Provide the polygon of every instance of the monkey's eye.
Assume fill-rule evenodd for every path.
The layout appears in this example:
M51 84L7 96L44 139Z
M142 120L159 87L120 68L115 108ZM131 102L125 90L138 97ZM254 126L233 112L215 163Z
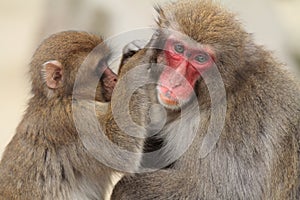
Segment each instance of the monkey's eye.
M183 45L179 43L176 43L174 46L174 50L178 53L182 54L184 51L185 50Z
M200 54L196 56L195 59L196 61L200 63L204 63L208 61L209 59L208 55L204 54Z

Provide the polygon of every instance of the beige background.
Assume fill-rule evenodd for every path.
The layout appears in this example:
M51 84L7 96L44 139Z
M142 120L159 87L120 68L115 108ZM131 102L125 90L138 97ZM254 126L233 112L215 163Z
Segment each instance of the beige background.
M16 127L21 119L26 107L26 103L30 95L30 89L27 75L28 65L31 56L33 52L40 40L51 33L61 30L78 29L91 31L103 34L107 37L136 28L152 25L155 14L152 8L154 1L148 0L46 0L29 0L25 1L17 0L0 0L0 7L0 89L0 155L13 135ZM274 50L275 54L290 66L296 75L296 66L290 55L300 55L300 0L254 0L250 1L246 0L219 0L238 13L249 31L255 33L255 38L258 43L266 45L269 49ZM158 0L155 3L163 2Z

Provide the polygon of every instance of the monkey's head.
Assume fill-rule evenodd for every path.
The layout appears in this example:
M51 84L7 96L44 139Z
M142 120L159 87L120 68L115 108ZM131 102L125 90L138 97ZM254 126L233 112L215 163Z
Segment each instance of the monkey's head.
M34 95L42 96L46 98L53 98L69 96L73 96L75 80L77 89L83 98L95 98L95 100L104 102L106 101L110 101L112 91L116 83L117 76L107 66L107 60L109 59L110 51L105 45L98 49L94 50L94 48L101 44L103 40L96 36L85 32L70 31L56 33L43 41L36 51L32 59L30 72L32 81L32 91ZM92 88L91 82L96 82L97 86Z
M157 32L153 37L150 46L155 49L154 58L154 62L168 66L160 74L158 79L157 94L157 98L162 105L173 110L177 110L191 100L194 95L199 96L201 92L200 84L202 75L215 65L217 67L222 77L225 78L224 84L233 77L236 70L244 64L245 52L249 44L249 36L243 29L240 24L235 18L235 16L219 6L214 4L210 1L181 0L175 3L169 4L161 8L157 8L159 15L157 22L159 27Z

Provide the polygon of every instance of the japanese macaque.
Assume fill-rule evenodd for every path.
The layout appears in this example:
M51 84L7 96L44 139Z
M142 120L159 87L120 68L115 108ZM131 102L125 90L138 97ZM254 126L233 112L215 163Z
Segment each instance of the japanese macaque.
M112 199L144 200L149 199L173 200L178 199L253 199L270 199L275 200L300 198L300 163L299 159L300 109L300 92L299 85L269 51L253 42L251 35L244 30L241 24L232 13L210 1L182 0L157 9L159 14L157 31L147 47L137 52L121 66L119 80L129 71L148 63L146 74L157 82L155 87L144 86L139 89L141 94L146 94L153 105L159 104L165 109L166 119L162 129L153 133L149 128L151 134L145 143L145 152L142 163L143 169L158 169L156 170L124 177L113 190ZM142 120L147 113L139 113L132 116ZM136 103L142 102L136 94L133 99Z
M55 34L44 40L35 53L32 59L30 71L32 83L32 97L29 101L27 110L12 139L6 148L0 164L0 199L11 200L35 200L48 199L67 200L71 199L86 200L105 199L108 195L113 186L113 176L119 176L117 170L100 162L88 149L93 147L89 142L83 143L85 134L100 134L101 130L93 127L92 122L103 124L108 123L107 127L112 129L114 125L106 121L111 120L106 117L103 102L109 101L118 77L106 66L111 52L100 37L84 32L67 31ZM127 136L110 134L105 136L111 141L132 149L136 149L136 143ZM115 158L110 153L109 148L97 155L104 159L109 160ZM76 120L75 110L80 113L81 118ZM98 118L93 119L91 112ZM103 47L97 49L99 45Z

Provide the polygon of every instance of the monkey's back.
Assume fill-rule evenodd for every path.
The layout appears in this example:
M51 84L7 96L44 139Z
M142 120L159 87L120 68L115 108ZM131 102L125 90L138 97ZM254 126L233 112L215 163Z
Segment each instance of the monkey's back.
M7 199L18 200L51 199L65 200L66 199L93 199L104 198L107 192L103 189L112 184L112 170L101 163L88 152L81 142L73 122L70 103L55 107L44 107L33 98L22 121L19 125L15 135L7 146L0 164L0 199L7 200Z

